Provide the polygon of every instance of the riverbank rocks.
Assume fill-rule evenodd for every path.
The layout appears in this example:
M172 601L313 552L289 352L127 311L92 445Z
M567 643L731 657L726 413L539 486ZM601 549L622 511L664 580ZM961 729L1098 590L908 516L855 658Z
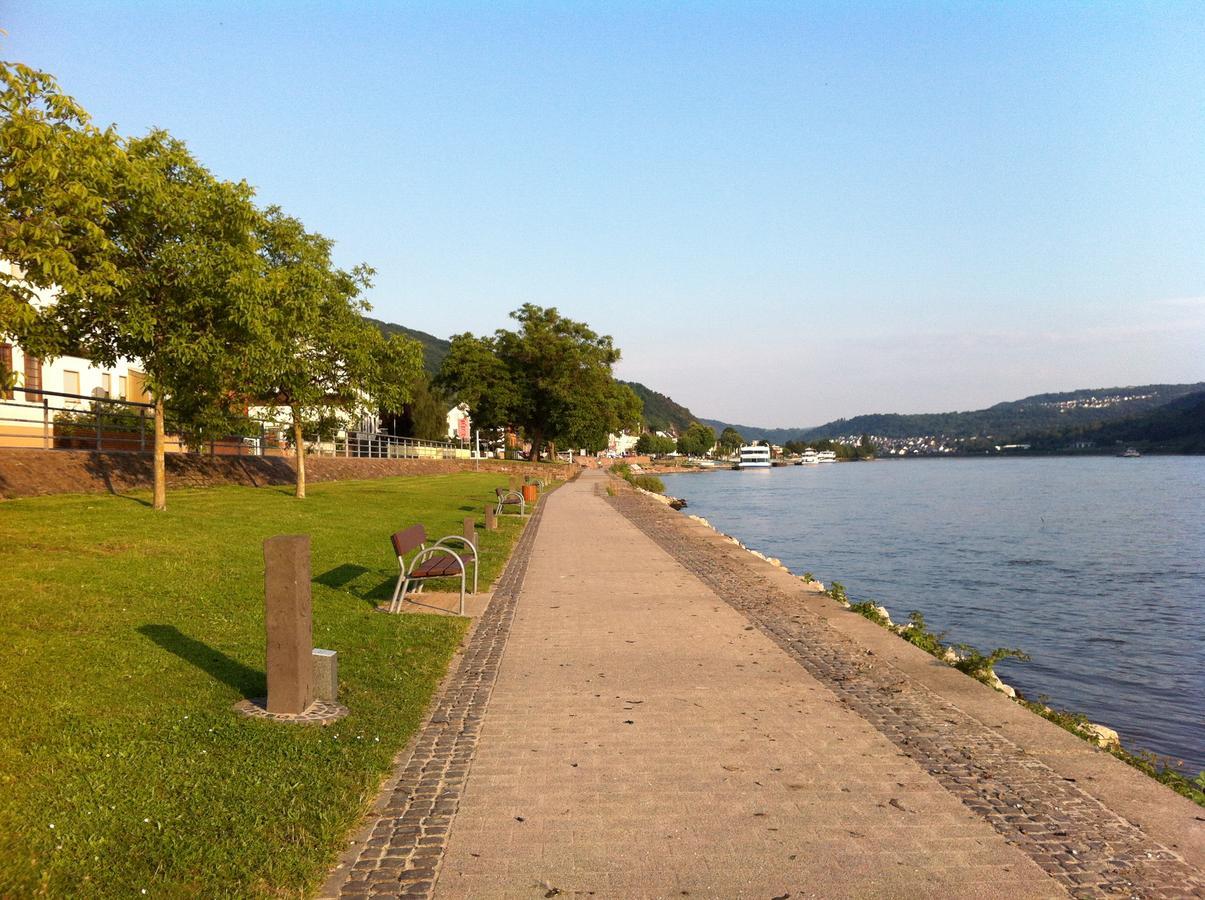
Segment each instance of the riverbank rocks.
M1120 749L1121 745L1120 737L1117 731L1102 725L1094 723L1089 723L1084 729L1090 734L1097 745L1105 749Z
M993 670L990 679L991 686L1013 699L1016 699L1017 694L1015 689L1003 682Z
M637 489L640 493L653 499L665 505L672 505L671 501L674 499L662 494L646 490L638 487Z
M891 619L889 612L884 605L879 604L874 607L877 614L883 618L885 626L889 628L893 628L894 624Z

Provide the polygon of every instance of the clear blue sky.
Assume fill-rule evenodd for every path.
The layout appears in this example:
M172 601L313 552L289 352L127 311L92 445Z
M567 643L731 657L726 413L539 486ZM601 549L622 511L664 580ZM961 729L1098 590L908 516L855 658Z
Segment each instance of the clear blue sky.
M437 334L493 331L520 302L553 305L615 337L624 354L619 374L668 393L702 415L767 426L809 424L863 412L968 409L1040 391L1205 378L1205 7L1202 3L779 3L571 4L66 3L2 0L3 55L51 71L99 120L132 135L158 125L181 137L218 175L254 183L263 202L278 203L338 242L339 261L376 266L375 315Z

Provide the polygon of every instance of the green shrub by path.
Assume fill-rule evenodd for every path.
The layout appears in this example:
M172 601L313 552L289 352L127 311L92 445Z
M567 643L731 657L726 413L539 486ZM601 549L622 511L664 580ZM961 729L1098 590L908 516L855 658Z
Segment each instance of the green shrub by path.
M647 474L642 474L631 477L629 480L633 485L644 490L655 493L664 493L665 487L661 479L656 476Z
M0 672L0 897L36 894L100 896L295 895L316 887L421 717L467 625L454 617L378 614L372 607L390 598L397 570L387 535L419 521L435 536L459 532L465 515L480 517L501 476L468 474L311 485L310 499L297 502L286 489L229 487L175 491L167 513L152 513L141 496L58 496L0 503L0 533L5 575L0 591L0 637L7 654ZM265 694L262 539L281 532L311 534L315 645L339 651L341 696L352 715L327 728L276 725L239 718L230 710L236 700ZM498 532L481 532L483 590L497 576L522 524L504 516Z
M611 472L627 481L634 486L653 493L664 493L665 487L661 479L654 475L648 474L639 474L632 471L632 467L626 463L616 463L611 466Z

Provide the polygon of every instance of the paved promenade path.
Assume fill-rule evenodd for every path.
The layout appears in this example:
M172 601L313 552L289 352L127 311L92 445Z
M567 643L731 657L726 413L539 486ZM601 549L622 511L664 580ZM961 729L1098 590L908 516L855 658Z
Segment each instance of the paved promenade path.
M1200 809L981 686L820 597L697 524L631 492L606 497L599 473L589 472L545 498L397 782L389 786L380 817L326 892L340 896L555 897L1127 897L1202 896Z

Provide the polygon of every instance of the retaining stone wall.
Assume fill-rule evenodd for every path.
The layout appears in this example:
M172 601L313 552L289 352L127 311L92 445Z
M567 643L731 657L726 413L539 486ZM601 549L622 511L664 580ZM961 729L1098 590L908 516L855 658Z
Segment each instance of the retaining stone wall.
M152 487L152 458L150 454L60 450L0 449L0 498L6 499L63 493L124 492ZM166 465L169 488L186 486L199 487L232 484L255 486L292 484L295 478L292 458L208 456L185 454L167 454ZM432 475L474 470L479 463L471 460L413 460L306 457L307 483L378 478L405 475ZM572 464L536 464L516 461L480 460L481 471L536 475L543 478L567 478L579 468Z

